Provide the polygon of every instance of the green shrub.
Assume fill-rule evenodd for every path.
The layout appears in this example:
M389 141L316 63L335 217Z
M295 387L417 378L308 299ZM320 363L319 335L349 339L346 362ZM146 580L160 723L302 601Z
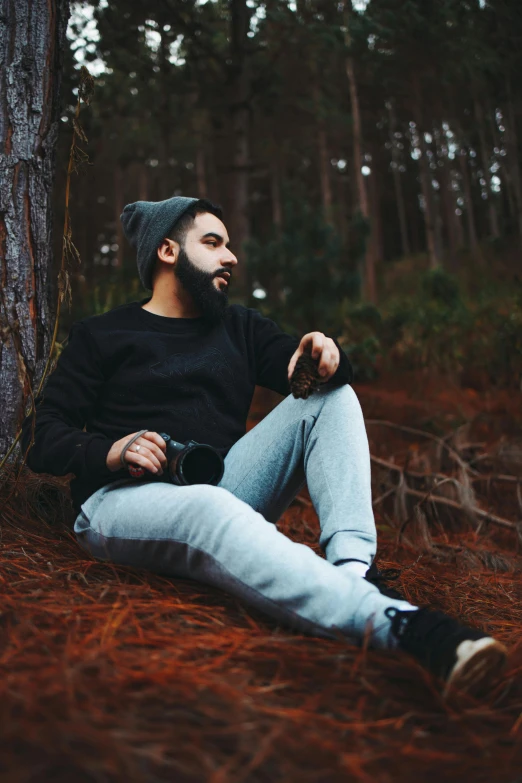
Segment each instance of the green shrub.
M381 310L371 306L355 306L348 303L341 310L343 325L340 341L352 362L357 380L366 380L377 376L379 367L389 370L421 370L449 375L462 380L477 370L484 383L513 388L522 389L522 286L519 282L513 294L494 298L483 296L478 304L466 299L456 278L440 268L420 273L416 294L397 296L392 300L384 303Z

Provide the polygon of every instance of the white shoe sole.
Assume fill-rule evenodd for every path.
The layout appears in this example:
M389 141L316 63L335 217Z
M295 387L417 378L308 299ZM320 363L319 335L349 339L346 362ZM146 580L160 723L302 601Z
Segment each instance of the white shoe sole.
M501 674L507 659L507 650L504 645L491 637L484 637L475 641L465 640L458 646L456 652L457 660L447 680L443 695L447 696L450 691L458 690L477 696L486 693L494 682Z

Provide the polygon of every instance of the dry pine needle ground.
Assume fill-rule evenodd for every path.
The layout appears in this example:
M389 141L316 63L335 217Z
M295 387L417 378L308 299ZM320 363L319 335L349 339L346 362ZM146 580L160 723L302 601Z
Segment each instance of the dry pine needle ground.
M468 622L479 625L509 644L512 656L503 679L485 702L462 697L443 702L438 684L409 658L399 653L368 650L295 633L224 593L189 580L169 579L140 570L100 563L87 558L74 539L66 481L25 472L14 495L12 480L6 475L2 487L0 657L0 777L6 783L37 781L92 783L119 781L312 781L414 781L421 775L428 780L520 781L522 756L522 571L516 532L486 524L479 528L464 517L438 515L412 520L399 535L392 498L375 508L380 537L378 565L403 569L398 586L414 604L432 604ZM318 519L305 491L278 524L291 539L308 544L318 553ZM513 520L522 518L514 492L489 488L476 494L481 505ZM369 426L372 452L403 462L412 442L389 433L387 442L374 443ZM361 391L363 410L373 418L397 416L397 409ZM484 469L497 470L493 456ZM434 456L417 445L427 460Z

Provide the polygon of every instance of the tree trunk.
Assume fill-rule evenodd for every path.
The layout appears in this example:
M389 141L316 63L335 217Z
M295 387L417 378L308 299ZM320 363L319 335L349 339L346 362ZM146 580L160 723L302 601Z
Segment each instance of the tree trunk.
M399 221L401 240L401 249L403 255L410 255L411 251L408 234L405 205L400 168L400 156L398 151L395 137L396 127L396 121L394 108L391 100L386 103L388 109L389 117L389 135L391 147L392 161L392 169L397 209Z
M148 168L145 162L139 162L139 181L138 188L139 200L147 201L149 196L149 185Z
M206 165L205 152L206 132L207 119L205 110L201 108L200 104L201 100L199 87L197 87L191 91L189 99L189 107L195 143L195 158L196 190L197 198L203 199L208 197L207 169Z
M488 201L488 211L490 230L490 235L496 239L500 236L497 211L494 197L491 186L491 176L489 156L487 150L487 146L482 107L478 99L474 97L474 109L478 132L482 163L483 175L486 182Z
M66 31L69 14L69 0L18 0L3 4L3 23L0 27L0 49L3 53L3 66L1 70L0 133L2 148L0 159L0 249L1 271L0 312L0 372L2 379L0 390L0 458L6 455L25 415L24 404L31 388L39 385L48 357L54 325L53 316L56 285L52 277L52 192L60 110L60 92ZM19 456L18 448L12 452L10 459Z
M330 169L331 169L326 127L320 89L317 62L313 54L311 58L312 82L312 92L317 125L316 126L318 152L322 205L324 218L326 223L333 226L332 205L332 195Z
M380 205L380 192L376 161L376 154L372 154L372 171L368 178L369 182L368 186L370 203L369 207L372 217L369 241L368 256L372 259L372 263L367 267L367 280L368 290L374 293L370 301L377 305L377 288L376 277L377 269L381 262L383 253L382 230L382 225Z
M448 159L444 160L444 166L440 169L441 199L442 210L444 214L447 238L448 251L450 266L453 271L457 270L457 260L459 245L459 233L457 225L456 205L449 168Z
M473 254L478 254L479 252L475 221L470 179L467 161L467 151L461 150L459 156L459 161L461 169L464 193L469 246Z
M160 133L159 146L159 184L160 200L170 198L174 189L171 176L172 169L169 164L170 150L171 120L170 113L170 81L169 42L166 34L161 27L161 38L158 49L159 77L161 88L159 105L157 114Z
M120 163L116 160L114 171L114 217L117 237L116 242L118 246L116 253L116 259L115 267L120 270L123 265L124 239L123 225L120 216L125 205L124 198L124 173Z
M507 117L504 117L504 124L506 127L507 144L511 161L509 176L511 180L514 192L516 207L516 220L519 233L522 239L522 184L518 148L518 139L510 80L508 77L507 82L508 106Z
M415 119L420 151L419 169L422 193L424 201L424 218L426 238L426 244L430 269L437 268L440 264L439 250L436 235L437 229L431 170L430 169L424 133L423 106L421 85L419 77L415 75L413 81L413 95L414 101L412 108Z
M251 295L252 283L250 271L247 267L247 261L244 246L250 237L249 202L249 188L251 161L249 136L250 124L249 98L250 78L250 64L247 52L249 23L251 13L244 0L231 0L231 58L229 86L230 90L230 123L233 130L233 158L232 165L230 210L231 242L239 262L237 268L237 293L247 297Z
M197 197L202 199L208 197L208 191L206 174L205 151L201 140L196 151L196 167L197 189Z
M426 242L430 268L433 269L440 265L440 260L436 238L436 221L431 172L429 166L425 139L422 129L418 126L418 133L421 156L419 161L420 165L420 175L421 185L424 202L424 217L426 236Z
M280 158L277 149L276 143L274 142L273 152L271 156L270 171L271 200L272 208L272 218L274 229L274 233L278 238L281 236L283 224L283 212L281 198L280 165Z
M501 181L501 190L503 205L503 210L501 215L505 222L507 216L508 222L515 219L516 211L511 184L505 159L503 163L500 167L497 173ZM486 116L490 131L493 147L500 147L502 144L499 137L499 133L496 121L496 109L491 103L487 96L484 98L486 106Z
M352 42L350 29L351 17L353 10L351 0L344 0L343 10L345 43L348 50L346 57L345 65L349 88L353 127L353 155L355 178L357 190L358 209L365 220L370 221L369 200L362 171L363 159L362 147L363 143L362 132L362 124L357 83L353 58L350 52ZM374 303L376 298L374 260L368 247L362 260L364 287L364 295L368 301Z
M339 172L336 176L337 189L336 187L338 206L338 223L339 227L338 229L341 236L344 249L348 248L349 237L348 200L346 190L347 177L343 173Z
M273 234L276 239L281 240L283 232L283 211L281 197L281 174L280 170L281 162L281 157L276 140L274 139L272 147L271 158L269 169L271 195ZM278 305L284 303L283 280L283 275L282 270L279 270L271 275L267 284L268 293L271 302L277 303Z

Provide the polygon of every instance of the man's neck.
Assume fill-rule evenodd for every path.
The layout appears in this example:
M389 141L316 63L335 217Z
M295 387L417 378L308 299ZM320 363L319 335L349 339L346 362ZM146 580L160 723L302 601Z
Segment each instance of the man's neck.
M145 304L141 305L142 309L159 316L174 318L198 318L202 314L198 312L193 308L188 310L175 298L166 299L153 296Z

